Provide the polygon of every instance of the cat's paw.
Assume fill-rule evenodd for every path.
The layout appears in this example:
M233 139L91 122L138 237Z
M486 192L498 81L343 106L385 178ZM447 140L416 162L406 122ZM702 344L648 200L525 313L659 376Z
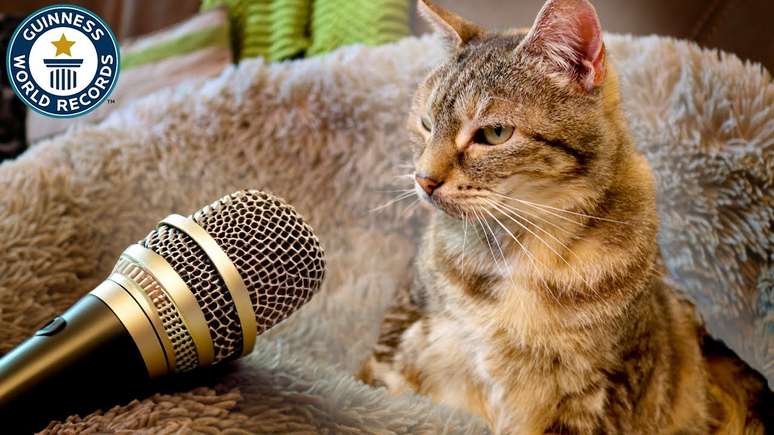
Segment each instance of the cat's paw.
M403 375L386 363L378 361L372 355L361 367L360 371L356 377L365 383L375 387L383 387L392 393L398 395L412 391L412 389L406 381Z

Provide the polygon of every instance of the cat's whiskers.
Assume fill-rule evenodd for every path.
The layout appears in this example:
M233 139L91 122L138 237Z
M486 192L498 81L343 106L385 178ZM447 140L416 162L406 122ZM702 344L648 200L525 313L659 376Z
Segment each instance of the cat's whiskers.
M495 200L489 200L493 201L501 206L506 208L506 210L497 209L512 220L515 217L523 220L537 229L543 232L558 243L579 261L582 259L571 249L554 235L544 229L535 223L513 211L509 213L507 211L507 205ZM584 277L580 275L580 273L561 256L559 256L587 286L587 287L598 301L603 301L603 299L596 288L590 284L590 282ZM513 217L509 215L512 213ZM543 241L544 244L548 245Z
M555 241L577 259L579 259L575 252L557 237L553 234L523 215L524 214L531 215L521 210L515 208L495 199L484 199L491 202L494 207L499 207L497 210L512 219L515 218L522 220L531 225ZM536 217L538 216L532 215L530 216L538 218ZM549 221L546 223L553 223ZM566 231L568 230L562 229L562 230Z
M497 247L503 262L508 270L508 276L514 285L515 287L515 283L513 280L513 271L510 264L506 259L500 243L491 227L487 221L484 218L483 221L488 229L492 237L493 241ZM482 209L491 216L491 213L485 208Z
M541 267L545 267L529 250L513 233L488 210L485 207L484 209L491 218L495 220L506 233L515 241L525 254L530 262L534 270L537 270L537 263L540 263ZM546 291L555 301L560 307L564 308L564 306L548 285L542 274L538 273Z
M576 225L580 226L584 225L582 223L567 217L559 214L550 210L546 210L538 208L533 206L533 208L537 208L539 211L555 217L566 222ZM514 201L518 201L517 199L506 196L493 191L492 192L493 194L502 197L502 198Z
M482 214L482 221L485 223L491 234L493 239L497 246L504 264L505 264L508 269L508 273L507 275L512 284L514 288L518 287L515 280L513 270L509 262L505 259L504 253L500 244L494 232ZM481 209L491 216L502 227L502 223L495 217L494 217L485 207ZM501 274L503 273L501 269Z
M506 260L503 252L499 242L496 237L494 231L490 228L487 222L487 227L489 227L490 232L492 235L493 239L497 244L499 250L504 263L508 266L508 272L509 270L508 276L514 288L518 287L514 278L513 270L510 265ZM502 226L498 219L492 215L486 208L483 208L484 211L492 217ZM486 222L486 220L483 221Z
M481 228L484 233L484 237L491 254L494 262L500 271L501 274L504 274L502 268L501 268L492 248L491 243L490 245L488 234L485 227L484 228L483 219L479 215L477 210L474 206L473 210L472 210Z
M467 212L463 212L463 227L464 225L463 234L463 240L461 256L461 275L464 279L465 275L465 262L464 264L465 258L465 252L467 233L468 221L468 217Z
M540 221L570 236L576 236L576 233L567 229L548 219L535 213L531 212L525 210L512 205L507 204L500 200L493 198L488 198L493 200L506 209L511 211L516 214L521 218L525 220L529 219L522 217L525 215L531 217ZM549 232L546 233L550 234Z
M491 190L490 192L500 197L521 203L543 211L558 217L560 216L549 211L553 211L561 213L565 213L576 216L591 219L626 225L630 224L627 222L602 217L585 214L543 204L508 196ZM580 222L569 220L569 221L579 225L583 224Z
M409 186L389 186L388 188L379 190L377 191L386 192L402 192L413 191L415 186L411 185Z
M528 227L517 220L493 201L488 199L483 200L507 217L526 231L536 238L553 253L559 257L571 270L576 276L588 286L588 288L593 290L593 288L586 278L568 261L552 246L544 239ZM555 240L569 252L573 253L575 255L568 247L553 235L528 220L526 221L530 223L534 226L555 239ZM524 217L518 216L522 219L527 220Z
M403 211L401 214L401 218L406 218L410 217L417 208L421 201L417 198L415 198Z
M395 198L391 200L386 203L374 208L369 211L372 212L376 212L384 209L400 201L407 199L415 194L415 192L412 188L410 191L407 191L399 195Z
M382 190L377 188L376 192L383 193L401 193L414 192L414 188L407 188L403 189L387 189Z

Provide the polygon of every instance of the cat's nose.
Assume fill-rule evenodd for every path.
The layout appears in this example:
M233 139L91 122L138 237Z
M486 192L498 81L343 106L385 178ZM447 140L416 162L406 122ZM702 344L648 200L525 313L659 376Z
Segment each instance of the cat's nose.
M433 194L434 190L441 186L443 183L443 181L438 181L431 178L427 176L416 174L415 179L416 181L429 197Z

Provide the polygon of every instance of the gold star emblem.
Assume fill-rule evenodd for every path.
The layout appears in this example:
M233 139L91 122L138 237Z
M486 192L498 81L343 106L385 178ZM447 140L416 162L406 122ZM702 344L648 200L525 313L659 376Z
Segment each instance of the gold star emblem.
M50 42L56 47L56 52L55 56L59 56L61 54L65 54L72 57L70 49L75 43L75 41L70 41L66 39L66 38L63 32L61 37L58 41L54 41Z

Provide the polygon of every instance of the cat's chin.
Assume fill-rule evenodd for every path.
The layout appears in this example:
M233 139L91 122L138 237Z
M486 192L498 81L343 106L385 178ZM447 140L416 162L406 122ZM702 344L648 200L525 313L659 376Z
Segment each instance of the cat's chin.
M439 211L445 215L445 217L451 218L457 220L464 220L472 212L467 211L463 206L454 202L440 198L425 198L424 201L435 210Z

